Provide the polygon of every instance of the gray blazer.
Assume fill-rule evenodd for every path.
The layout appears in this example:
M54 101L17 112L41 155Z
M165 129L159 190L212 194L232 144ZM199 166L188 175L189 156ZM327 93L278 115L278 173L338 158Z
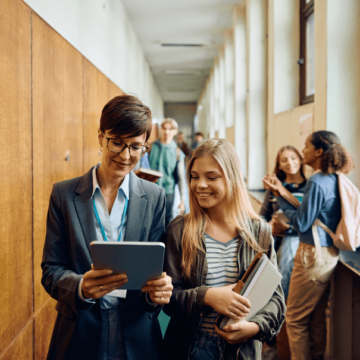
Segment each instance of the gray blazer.
M48 359L57 359L76 360L80 359L97 360L101 349L101 309L99 300L94 304L84 302L79 299L77 293L79 282L83 274L91 269L92 262L89 249L90 242L96 239L96 234L93 207L91 196L93 188L92 169L83 176L54 184L50 200L47 221L47 230L41 266L43 270L42 284L51 297L58 301L56 307L58 314L54 328L48 355ZM128 291L127 296L120 304L120 315L123 346L127 360L144 359L159 360L161 333L157 318L159 307L155 308L149 305L140 291ZM125 241L165 241L165 194L161 187L139 178L130 172L128 218Z

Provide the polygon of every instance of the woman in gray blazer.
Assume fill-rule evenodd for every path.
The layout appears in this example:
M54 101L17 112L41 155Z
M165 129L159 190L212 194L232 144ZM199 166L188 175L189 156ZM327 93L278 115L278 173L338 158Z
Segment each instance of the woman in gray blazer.
M59 302L55 305L58 312L47 359L65 360L116 360L159 359L161 334L157 316L162 306L168 303L172 293L171 278L164 273L161 279L151 281L140 291L112 291L124 285L127 281L126 275L113 275L110 270L93 270L89 247L91 241L164 241L165 231L165 195L162 188L139 178L131 171L146 151L146 144L151 132L151 112L135 96L117 96L104 107L101 117L98 135L102 154L102 161L80 177L54 184L50 200L47 221L47 230L41 266L43 270L42 283L46 291Z

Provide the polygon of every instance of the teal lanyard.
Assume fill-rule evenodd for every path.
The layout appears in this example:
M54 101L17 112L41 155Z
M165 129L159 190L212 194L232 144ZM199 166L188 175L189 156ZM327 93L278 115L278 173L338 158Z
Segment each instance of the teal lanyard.
M98 223L100 227L101 231L104 241L108 241L104 228L102 224L99 216L97 210L95 202L95 195L93 198L93 203L95 216ZM120 228L120 232L118 240L118 243L121 239L122 231L124 223L125 217L127 211L128 203L128 199L125 195L125 203L122 220Z

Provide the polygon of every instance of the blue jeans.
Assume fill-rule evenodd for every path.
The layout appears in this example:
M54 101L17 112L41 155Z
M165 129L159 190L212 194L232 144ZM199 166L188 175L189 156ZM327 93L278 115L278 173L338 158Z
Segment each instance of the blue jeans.
M166 197L166 206L165 223L165 228L167 228L167 227L173 218L173 207L175 194L174 193L172 194L166 194L165 199Z
M209 334L204 332L198 331L195 337L195 340L190 352L189 360L222 360L224 356L224 344L222 339L217 336L213 336Z
M281 283L284 293L286 299L287 299L289 290L291 276L294 264L294 259L298 248L300 243L299 237L295 236L289 236L285 235L282 240L280 247L277 252L278 262L278 266L283 276Z

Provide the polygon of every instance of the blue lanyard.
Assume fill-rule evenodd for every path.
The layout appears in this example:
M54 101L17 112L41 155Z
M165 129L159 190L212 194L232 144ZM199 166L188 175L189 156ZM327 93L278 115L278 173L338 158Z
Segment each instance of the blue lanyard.
M99 216L97 210L95 202L95 195L93 198L93 203L95 216L98 223L100 227L102 235L104 239L104 241L108 241L104 228L102 224ZM118 243L121 239L122 231L124 223L125 217L127 211L128 203L128 199L125 195L125 204L123 212L122 222L120 228L120 232L118 240Z

